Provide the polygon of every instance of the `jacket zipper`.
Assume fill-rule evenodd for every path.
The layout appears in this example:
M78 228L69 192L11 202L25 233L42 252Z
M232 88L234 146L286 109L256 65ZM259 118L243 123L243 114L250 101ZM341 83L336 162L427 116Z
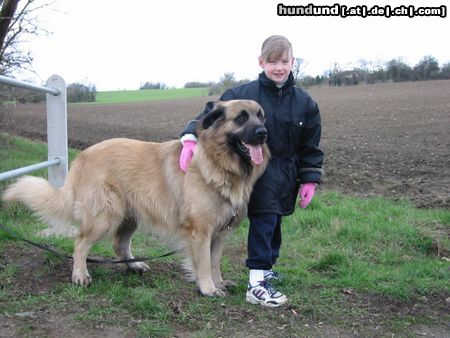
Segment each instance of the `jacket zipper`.
M278 106L281 106L281 101L282 95L283 93L281 88L279 88L278 93Z

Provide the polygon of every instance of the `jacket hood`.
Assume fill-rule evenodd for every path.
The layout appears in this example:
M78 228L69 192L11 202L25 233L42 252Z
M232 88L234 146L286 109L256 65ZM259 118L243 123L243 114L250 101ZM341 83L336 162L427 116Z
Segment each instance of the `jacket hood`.
M259 80L264 86L273 91L279 92L281 88L283 93L287 89L291 87L295 84L295 80L292 71L290 72L288 77L286 81L280 89L275 82L268 78L264 71L259 74Z

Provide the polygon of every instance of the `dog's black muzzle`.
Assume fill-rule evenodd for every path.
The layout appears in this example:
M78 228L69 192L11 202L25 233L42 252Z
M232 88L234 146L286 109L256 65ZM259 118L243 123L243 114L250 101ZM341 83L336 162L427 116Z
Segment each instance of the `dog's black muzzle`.
M268 135L267 129L263 126L256 128L255 132L256 142L257 140L256 144L262 144L266 142L267 138L267 133Z

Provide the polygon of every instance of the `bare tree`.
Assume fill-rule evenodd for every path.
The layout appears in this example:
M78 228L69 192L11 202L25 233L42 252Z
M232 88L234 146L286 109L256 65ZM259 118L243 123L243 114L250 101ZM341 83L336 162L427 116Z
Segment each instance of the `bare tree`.
M307 65L304 59L300 58L295 58L294 64L292 72L293 72L294 79L296 83L300 81L304 76L304 69L306 66Z
M40 0L0 0L0 4L1 8L0 13L0 74L4 75L9 74L18 69L24 69L31 70L31 64L33 60L32 56L29 52L25 52L20 49L20 44L25 36L29 36L47 33L44 29L38 26L38 22L35 13L41 8L49 6L49 3L39 4Z

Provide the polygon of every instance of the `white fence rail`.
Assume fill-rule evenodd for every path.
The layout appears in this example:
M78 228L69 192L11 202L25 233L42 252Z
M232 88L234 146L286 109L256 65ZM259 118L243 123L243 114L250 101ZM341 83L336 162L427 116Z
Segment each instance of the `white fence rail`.
M40 169L48 167L48 177L49 181L53 186L58 187L62 186L68 171L68 149L67 126L67 115L66 84L62 77L53 74L47 81L45 86L40 86L10 78L4 76L0 76L0 83L8 85L32 90L34 91L46 93L47 109L47 132L48 154L48 161L43 162L36 164L2 173L0 173L0 181L17 177L31 172Z

